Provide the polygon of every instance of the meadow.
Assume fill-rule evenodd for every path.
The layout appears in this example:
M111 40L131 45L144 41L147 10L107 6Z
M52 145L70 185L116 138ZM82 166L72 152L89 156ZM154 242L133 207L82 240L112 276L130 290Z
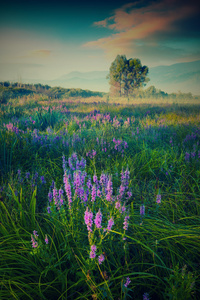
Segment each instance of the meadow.
M73 299L126 299L147 300L168 299L173 300L200 299L200 145L200 99L179 101L159 99L118 99L100 98L51 100L37 96L14 99L0 106L0 294L0 300L15 299L19 300L28 299L56 300Z

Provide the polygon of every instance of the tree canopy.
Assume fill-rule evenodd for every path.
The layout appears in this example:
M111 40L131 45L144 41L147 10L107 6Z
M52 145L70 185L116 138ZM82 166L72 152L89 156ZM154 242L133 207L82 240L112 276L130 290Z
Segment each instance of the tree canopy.
M125 55L118 55L112 63L110 67L108 78L110 80L109 82L111 86L111 91L115 94L119 94L119 96L126 95L124 96L129 96L135 90L145 85L145 83L149 81L149 78L147 78L147 73L148 75L149 70L147 66L142 66L141 62L140 60L136 58L132 59L133 58L127 59Z

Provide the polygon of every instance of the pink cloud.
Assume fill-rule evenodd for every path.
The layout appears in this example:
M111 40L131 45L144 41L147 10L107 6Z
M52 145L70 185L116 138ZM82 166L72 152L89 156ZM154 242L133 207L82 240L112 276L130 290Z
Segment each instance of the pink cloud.
M31 51L30 56L37 57L48 57L51 53L51 51L49 50L33 50L35 51Z
M89 42L83 45L85 47L103 49L108 57L112 57L117 54L127 53L133 52L138 40L146 42L154 40L154 43L163 34L168 34L178 32L176 25L175 25L177 21L182 21L196 14L198 10L197 4L195 1L185 2L181 0L165 0L160 2L154 2L142 7L137 7L140 2L127 4L116 10L113 16L102 21L93 23L95 24L93 25L106 27L114 30L114 33L108 37Z
M109 27L109 25L110 21L114 19L114 17L109 17L111 18L107 18L104 20L96 22L93 23L94 26L103 27Z

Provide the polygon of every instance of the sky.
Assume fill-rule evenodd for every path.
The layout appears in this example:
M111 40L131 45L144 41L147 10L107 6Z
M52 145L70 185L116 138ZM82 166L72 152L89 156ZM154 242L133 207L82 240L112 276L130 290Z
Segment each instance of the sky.
M29 0L24 1L8 0L1 4L0 13L0 81L9 80L22 81L27 78L47 80L52 80L73 71L87 72L92 71L108 71L112 62L118 54L124 54L128 58L139 58L142 64L151 67L162 65L170 65L175 63L195 61L200 59L200 14L198 1L194 0L187 1L183 0L127 1L117 0L113 1L103 0L95 2L90 0L60 1Z

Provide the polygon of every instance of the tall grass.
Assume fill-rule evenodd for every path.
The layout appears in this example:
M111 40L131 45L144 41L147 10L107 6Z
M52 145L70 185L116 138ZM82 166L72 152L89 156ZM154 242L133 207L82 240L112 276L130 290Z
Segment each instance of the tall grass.
M15 101L1 107L0 138L0 168L1 172L0 187L0 299L146 299L199 299L200 293L199 262L200 258L199 219L200 207L200 132L199 103L159 103L157 99L152 102L139 103L133 99L126 104L125 98L120 105L117 99L102 102L92 99L81 101L62 100L49 102L38 99L36 104L31 101ZM93 214L93 222L89 225L86 220L87 211ZM102 218L99 226L95 219L101 211ZM69 188L71 188L72 203L70 204ZM108 225L111 219L115 221L113 225Z

